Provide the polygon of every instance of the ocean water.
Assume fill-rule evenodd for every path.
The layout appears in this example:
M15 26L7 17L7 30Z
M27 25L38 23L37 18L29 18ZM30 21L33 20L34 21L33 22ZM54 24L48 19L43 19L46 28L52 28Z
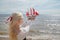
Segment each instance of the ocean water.
M52 15L44 14L40 14L37 18L36 16L36 20L32 22L32 25L31 25L29 34L27 35L28 37L34 39L32 40L44 40L42 39L47 40L60 40L60 15ZM5 23L6 19L11 15L9 14L0 14L0 31L7 32L8 32L8 25ZM26 22L26 17L24 13L24 19ZM36 38L37 38L38 39L36 39Z

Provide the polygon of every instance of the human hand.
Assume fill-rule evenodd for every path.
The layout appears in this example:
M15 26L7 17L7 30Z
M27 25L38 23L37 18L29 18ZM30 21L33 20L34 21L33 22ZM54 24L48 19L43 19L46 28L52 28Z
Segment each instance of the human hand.
M28 16L27 19L33 21L36 19L36 16L31 15L33 16Z

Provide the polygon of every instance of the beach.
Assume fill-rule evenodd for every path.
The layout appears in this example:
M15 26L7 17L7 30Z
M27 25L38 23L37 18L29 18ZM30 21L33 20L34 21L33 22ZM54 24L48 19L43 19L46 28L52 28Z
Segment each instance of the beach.
M56 35L50 34L46 34L34 35L31 34L26 36L27 40L60 40L60 35ZM7 35L0 35L0 40L9 40L9 36Z
M31 23L33 24L29 26L31 26L30 29L30 30L26 37L27 37L28 40L31 40L29 39L34 40L60 40L60 17L59 19L60 16L55 16L44 14L40 14L42 15L38 16L34 22ZM9 14L0 14L0 32L3 32L1 33L0 34L0 40L9 40L8 31L8 25L6 24L5 23L6 18L9 17ZM25 20L26 16L24 15L25 18L24 19L25 21L26 19Z

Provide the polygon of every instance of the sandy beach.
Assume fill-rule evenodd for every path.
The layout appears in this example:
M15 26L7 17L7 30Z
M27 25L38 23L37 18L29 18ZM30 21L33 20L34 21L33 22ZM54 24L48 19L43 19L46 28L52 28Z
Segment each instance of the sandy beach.
M27 36L27 39L30 40L60 40L60 36L56 36L48 35L43 35L39 36ZM8 35L0 35L0 40L9 40Z
M29 32L27 36L26 35L27 40L60 40L60 35L54 35L50 33L48 34L49 33L45 34L41 32L40 34L39 32L37 33L32 31L30 32ZM7 35L0 35L0 40L9 40L9 36ZM38 33L39 33L39 34L38 35ZM42 34L41 35L41 33L42 33Z

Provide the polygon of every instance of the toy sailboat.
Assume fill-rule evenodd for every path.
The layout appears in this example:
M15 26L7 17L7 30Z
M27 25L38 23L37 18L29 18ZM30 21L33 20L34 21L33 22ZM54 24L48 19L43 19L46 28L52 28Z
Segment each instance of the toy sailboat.
M37 12L34 8L30 8L30 9L31 10L26 12L26 16L28 17L28 21L30 19L34 20L32 19L36 19L34 18L39 15L38 10Z

